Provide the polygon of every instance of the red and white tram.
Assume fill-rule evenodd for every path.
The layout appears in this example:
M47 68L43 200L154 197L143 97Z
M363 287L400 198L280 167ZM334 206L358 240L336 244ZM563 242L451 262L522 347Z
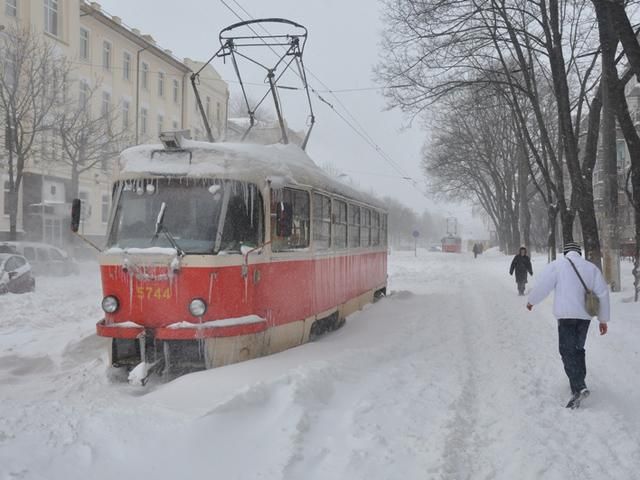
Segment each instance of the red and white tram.
M442 251L448 253L461 253L462 241L460 237L453 235L448 235L442 239Z
M107 247L100 255L105 317L97 323L97 334L112 339L112 365L143 368L142 378L152 366L163 366L165 373L174 366L195 362L207 368L229 364L276 352L307 342L314 334L339 327L347 316L386 292L387 273L387 215L380 202L327 176L300 148L292 145L260 145L209 143L182 140L182 145L132 147L121 154L119 174L114 184Z

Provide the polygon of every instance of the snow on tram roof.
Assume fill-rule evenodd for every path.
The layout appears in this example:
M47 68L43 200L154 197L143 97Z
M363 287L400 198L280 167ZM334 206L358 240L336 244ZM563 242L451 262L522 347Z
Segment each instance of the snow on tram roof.
M213 143L190 140L182 140L183 150L167 150L161 145L141 145L125 149L120 156L120 169L118 177L122 179L133 179L145 176L185 176L195 178L226 178L249 182L261 185L266 181L288 185L308 186L383 208L382 202L374 197L342 183L325 173L299 146L278 144L268 145L241 143ZM185 150L192 155L185 154Z

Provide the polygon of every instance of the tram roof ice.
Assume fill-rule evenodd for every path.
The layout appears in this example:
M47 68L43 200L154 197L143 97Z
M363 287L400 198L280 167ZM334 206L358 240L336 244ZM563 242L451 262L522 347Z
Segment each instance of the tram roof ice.
M384 208L382 203L372 196L351 187L330 176L315 164L313 160L298 146L278 144L268 145L237 143L212 143L189 140L183 140L183 148L191 153L191 159L182 151L165 150L161 145L142 145L129 148L121 153L119 179L132 179L144 177L185 176L199 178L226 178L254 183L260 186L269 180L274 188L281 188L287 184L291 185L310 186ZM162 154L153 154L154 151L162 151Z

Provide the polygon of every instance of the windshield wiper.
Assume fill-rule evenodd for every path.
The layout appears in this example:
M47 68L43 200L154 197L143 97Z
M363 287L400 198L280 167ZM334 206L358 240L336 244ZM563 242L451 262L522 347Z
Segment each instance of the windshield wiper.
M179 256L184 256L185 252L178 244L168 229L164 226L163 222L167 207L166 203L162 202L157 218L155 228L155 232L152 238L152 245L154 244L158 237L160 233L163 233L171 245L177 252Z

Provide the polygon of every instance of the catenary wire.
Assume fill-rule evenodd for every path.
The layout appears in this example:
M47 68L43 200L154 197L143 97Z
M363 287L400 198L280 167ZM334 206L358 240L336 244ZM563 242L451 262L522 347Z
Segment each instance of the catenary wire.
M427 197L426 193L420 188L418 182L404 171L401 166L394 161L375 141L357 119L327 85L316 75L309 69L307 68L310 75L321 85L326 89L326 93L330 93L346 113L352 120L351 122L346 116L341 113L329 102L320 95L318 90L314 89L310 83L309 86L312 91L320 101L329 107L346 125L372 148L377 152L379 156L395 170L402 178L407 180L421 195ZM242 16L235 11L225 0L219 0L233 15L241 21L245 20ZM251 19L256 19L236 0L231 0L235 4ZM264 26L260 25L261 29L270 36L270 33ZM249 25L249 29L258 36L258 33ZM267 45L276 55L278 54L271 46Z

